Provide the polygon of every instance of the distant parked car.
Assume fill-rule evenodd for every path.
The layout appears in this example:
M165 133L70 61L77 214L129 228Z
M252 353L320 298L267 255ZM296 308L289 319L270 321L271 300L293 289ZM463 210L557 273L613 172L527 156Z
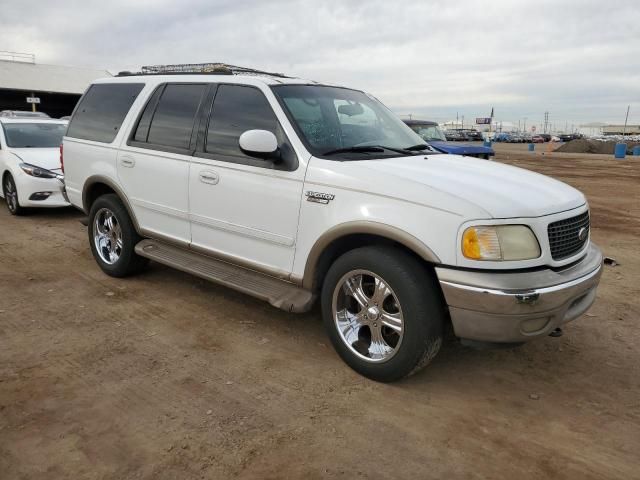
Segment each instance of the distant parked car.
M496 142L509 142L511 137L512 136L508 133L504 132L500 132L495 135L493 140Z
M445 130L444 133L447 142L448 141L464 141L465 137L460 131L456 130Z
M69 205L63 193L63 179L60 160L60 146L67 127L66 122L44 118L12 118L0 117L0 176L2 183L0 194L4 199L11 214L20 216L26 207L63 207Z
M561 134L558 136L560 140L560 141L567 142L577 139L580 139L584 137L582 134L576 133L572 133L570 134Z
M544 143L545 141L544 137L543 137L540 135L536 135L532 137L531 142L534 143Z
M483 138L482 133L476 130L463 130L462 132L466 138L467 141L483 141Z
M13 118L50 118L50 116L43 112L22 111L14 110L4 110L0 112L0 117Z
M455 132L459 135L459 131L451 131L443 132L437 123L432 121L414 120L403 120L406 124L424 140L430 145L439 151L445 153L488 159L496 154L492 148L479 145L459 144L451 144L446 132Z

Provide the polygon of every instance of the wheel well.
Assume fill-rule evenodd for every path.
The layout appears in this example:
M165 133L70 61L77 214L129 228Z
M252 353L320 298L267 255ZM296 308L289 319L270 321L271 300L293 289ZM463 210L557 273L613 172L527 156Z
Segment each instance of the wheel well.
M321 289L324 278L330 267L337 258L349 251L359 247L375 245L386 246L398 249L406 252L415 258L416 261L432 269L432 265L409 248L401 243L379 235L371 234L350 234L333 240L323 251L317 261L313 280L312 291L317 292Z
M84 207L88 215L92 205L100 196L111 193L116 194L115 190L108 185L104 183L96 182L89 186L85 195L84 202Z

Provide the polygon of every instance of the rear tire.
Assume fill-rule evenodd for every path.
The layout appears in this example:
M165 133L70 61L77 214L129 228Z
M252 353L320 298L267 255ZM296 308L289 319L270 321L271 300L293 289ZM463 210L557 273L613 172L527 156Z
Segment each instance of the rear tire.
M16 216L25 215L25 209L20 206L17 189L15 182L13 178L12 174L7 172L3 179L3 193L7 207L10 213L11 214Z
M123 277L137 273L144 269L148 263L148 259L135 254L135 245L143 239L138 234L125 207L117 195L113 194L106 194L98 198L91 207L89 215L88 233L91 250L96 262L105 273L113 277Z
M417 259L408 253L396 248L371 246L352 250L339 257L330 268L324 280L321 297L324 325L335 349L344 361L357 372L376 381L391 382L412 374L426 366L437 355L442 342L445 313L442 296L435 276Z

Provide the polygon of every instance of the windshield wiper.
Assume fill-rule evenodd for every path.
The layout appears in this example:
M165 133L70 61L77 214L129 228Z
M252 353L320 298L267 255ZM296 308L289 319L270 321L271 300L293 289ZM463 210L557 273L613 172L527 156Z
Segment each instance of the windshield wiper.
M409 147L405 148L387 147L389 146L377 145L377 146L384 149L406 155L408 153L412 155L417 155L416 151L421 150L427 149L430 147L425 144L416 145Z
M342 153L366 153L383 152L385 147L373 146L354 146L350 147L339 148L322 153L325 156Z
M409 151L418 151L430 149L430 146L427 144L419 144L404 148L404 150Z

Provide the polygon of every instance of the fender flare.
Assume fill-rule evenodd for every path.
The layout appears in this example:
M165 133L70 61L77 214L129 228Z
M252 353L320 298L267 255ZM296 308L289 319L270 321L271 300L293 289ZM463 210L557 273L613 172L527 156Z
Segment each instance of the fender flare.
M329 245L340 238L355 234L367 234L374 235L394 241L404 246L419 256L427 262L433 264L437 264L441 263L439 257L425 244L421 240L401 229L383 223L370 221L352 221L339 224L331 228L321 235L319 239L315 242L308 255L306 261L302 283L303 288L312 289L314 285L315 276L319 260L322 254Z
M127 196L121 188L113 180L108 177L100 175L95 175L88 178L87 179L84 184L82 194L82 204L83 210L87 215L89 214L88 203L88 194L92 186L98 183L101 183L106 185L113 190L123 203L132 221L137 232L140 233L140 227L132 207Z

